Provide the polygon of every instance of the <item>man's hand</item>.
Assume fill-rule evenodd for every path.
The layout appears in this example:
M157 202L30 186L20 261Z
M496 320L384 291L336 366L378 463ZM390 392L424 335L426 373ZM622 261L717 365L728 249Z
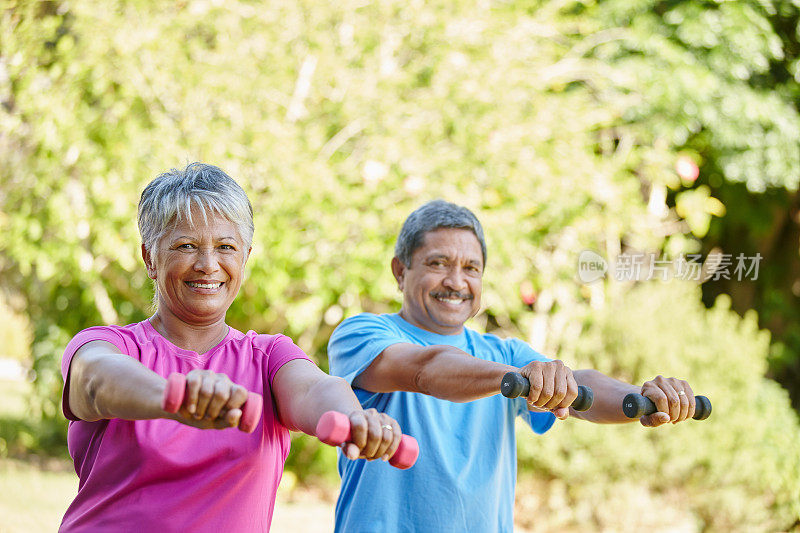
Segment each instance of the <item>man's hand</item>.
M385 461L392 457L400 444L402 433L399 423L384 413L380 413L374 409L353 411L349 416L351 427L351 441L343 445L343 450L346 456L351 459L363 458L368 460L381 459Z
M530 391L527 398L528 408L532 410L552 411L558 419L566 419L569 415L569 407L578 395L578 386L573 376L572 371L559 360L546 362L533 361L518 371L530 381Z
M222 429L238 426L242 413L242 408L248 397L247 390L243 387L235 384L225 375L206 370L192 370L186 376L186 390L184 401L174 419L182 423L202 429Z
M677 423L692 418L695 412L695 399L692 389L686 381L675 378L665 378L659 375L655 379L645 382L641 389L641 394L647 397L655 403L658 412L640 418L642 425L649 427L657 427L668 422Z

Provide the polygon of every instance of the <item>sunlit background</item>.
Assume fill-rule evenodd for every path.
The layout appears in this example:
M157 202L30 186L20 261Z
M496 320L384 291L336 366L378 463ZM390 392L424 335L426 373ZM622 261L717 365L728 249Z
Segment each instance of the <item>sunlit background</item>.
M471 207L484 223L489 249L482 311L470 327L518 337L574 368L592 367L637 384L660 374L683 376L714 403L712 418L654 430L566 421L542 438L520 430L520 466L516 515L519 531L779 531L800 529L800 305L800 121L798 0L696 1L615 0L595 1L408 0L316 2L180 1L1 1L0 6L0 501L1 531L55 530L78 483L66 453L66 422L59 412L60 358L70 336L90 325L137 322L149 316L152 290L141 261L135 215L139 192L157 173L198 160L218 165L243 184L256 210L256 234L246 282L227 319L237 329L287 333L327 370L326 339L343 318L362 311L397 311L400 301L389 267L395 237L406 214L428 199L443 198ZM307 437L296 436L280 491L274 531L330 531L337 486L334 451ZM674 265L691 253L704 265L698 280L615 279L615 266L625 254L643 254ZM578 256L587 249L608 261L609 271L598 281L584 284L578 274ZM738 277L719 260L726 255L761 256L757 279Z

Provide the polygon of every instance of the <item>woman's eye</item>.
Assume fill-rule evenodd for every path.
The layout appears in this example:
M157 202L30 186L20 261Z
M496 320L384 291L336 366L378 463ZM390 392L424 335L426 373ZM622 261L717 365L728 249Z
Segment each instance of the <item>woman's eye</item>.
M224 250L235 250L234 246L226 244L222 245L219 247Z
M192 249L194 246L192 244L186 243L178 246L178 249Z

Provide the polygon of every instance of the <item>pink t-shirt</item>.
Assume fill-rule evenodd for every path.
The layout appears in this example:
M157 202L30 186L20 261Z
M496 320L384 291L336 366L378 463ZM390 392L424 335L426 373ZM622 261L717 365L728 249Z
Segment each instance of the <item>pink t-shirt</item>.
M227 375L234 382L264 397L263 417L256 430L250 435L233 428L222 430L202 430L165 419L131 421L116 419L88 422L76 419L68 406L68 391L64 390L63 411L69 420L68 446L79 480L79 492L65 514L59 531L158 531L261 532L269 530L276 493L290 445L289 431L279 422L271 391L272 378L282 365L293 359L308 358L288 337L281 335L259 335L252 331L244 334L232 328L219 344L204 354L178 348L158 333L148 321L124 326L92 327L78 333L67 346L62 362L62 373L66 379L72 358L79 347L93 340L107 341L165 378L172 372L186 373L194 369L206 369Z

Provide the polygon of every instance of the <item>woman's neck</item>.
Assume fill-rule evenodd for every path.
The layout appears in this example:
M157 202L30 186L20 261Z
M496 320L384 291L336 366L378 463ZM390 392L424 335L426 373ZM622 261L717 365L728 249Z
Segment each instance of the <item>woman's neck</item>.
M184 322L170 312L163 312L159 309L149 320L155 330L174 345L180 348L197 352L199 354L205 353L220 343L228 333L229 329L224 320L224 316L218 320L208 324L195 325Z

